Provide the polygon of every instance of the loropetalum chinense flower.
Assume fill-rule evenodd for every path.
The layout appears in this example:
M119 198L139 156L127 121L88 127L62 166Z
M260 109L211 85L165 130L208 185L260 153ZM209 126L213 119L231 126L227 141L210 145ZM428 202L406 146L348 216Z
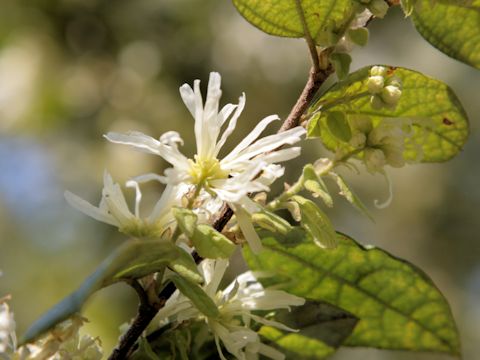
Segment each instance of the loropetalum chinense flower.
M98 207L92 205L69 191L65 191L65 197L70 205L97 220L118 227L120 231L126 234L134 236L159 236L165 231L169 224L173 222L173 218L169 210L172 206L180 204L180 194L179 187L172 184L167 185L161 197L148 217L144 218L140 217L140 203L142 196L139 185L139 183L157 178L154 176L144 176L127 182L127 187L133 187L136 193L135 200L135 208L133 213L129 208L121 188L118 183L115 183L109 173L105 170L104 177L104 186L102 192L102 198Z
M258 333L251 328L254 324L261 324L271 326L288 331L296 331L276 321L268 319L254 313L256 311L270 311L278 309L288 309L292 306L300 306L306 303L304 299L287 293L281 290L265 289L250 271L238 276L230 285L223 290L217 289L228 265L228 260L204 260L199 267L204 276L205 280L204 290L217 306L220 314L217 318L210 318L201 313L190 300L177 290L167 302L157 315L161 325L174 324L179 324L187 320L196 321L205 321L214 337L219 356L222 360L226 360L222 350L222 346L237 359L243 360L250 359L258 359L259 355L278 360L285 359L284 355L276 349L261 342Z
M16 346L15 323L13 314L10 310L8 304L0 298L0 359L8 359L6 354L14 350Z
M206 192L213 198L218 198L225 202L234 210L238 224L253 250L258 252L261 248L261 244L250 221L249 214L259 211L259 205L249 198L249 194L269 190L269 185L276 179L283 175L284 168L276 164L297 157L300 153L300 147L280 148L285 145L291 145L299 141L306 130L301 127L296 127L281 133L256 140L270 123L279 119L276 115L269 116L259 122L256 126L232 151L222 158L219 157L219 152L235 128L238 119L245 105L245 93L240 97L237 105L227 104L220 111L219 103L222 92L220 88L221 78L218 73L211 72L205 104L202 99L199 80L195 80L193 89L187 84L180 86L180 94L185 104L195 120L194 129L197 148L197 152L193 159L189 159L179 151L178 146L184 144L178 132L171 131L164 134L157 140L140 132L118 133L107 133L106 138L112 142L131 146L142 151L160 156L174 166L166 170L164 176L156 176L159 180L169 185L186 184Z

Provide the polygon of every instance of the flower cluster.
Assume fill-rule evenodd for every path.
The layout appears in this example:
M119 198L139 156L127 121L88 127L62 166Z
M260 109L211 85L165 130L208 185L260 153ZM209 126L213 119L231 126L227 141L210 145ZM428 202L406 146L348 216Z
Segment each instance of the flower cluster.
M190 300L177 290L160 311L157 317L162 325L172 324L177 325L188 320L206 322L214 337L219 355L222 360L226 360L222 350L222 346L237 359L255 359L260 354L268 358L282 360L285 356L274 348L262 343L259 336L251 327L256 323L271 326L288 331L296 331L287 326L253 313L257 311L268 311L278 309L288 309L292 306L299 306L304 304L305 300L280 290L266 289L259 283L252 272L247 272L239 276L227 287L223 290L217 289L228 265L228 260L205 260L199 267L206 281L203 288L207 294L217 306L220 314L217 318L210 318L201 313Z
M396 107L402 95L402 84L400 79L394 76L387 74L387 68L380 66L373 66L370 70L370 75L367 82L368 91L372 94L371 101L372 108L379 109L383 107L392 108L392 109Z
M259 122L253 130L229 153L223 157L219 156L220 151L235 128L239 117L245 105L245 95L240 96L238 105L228 104L220 109L219 103L222 92L220 88L221 78L219 74L212 72L209 80L206 100L203 104L199 80L195 80L193 88L186 84L180 87L180 95L195 121L194 127L197 149L197 153L191 160L180 152L178 146L184 144L178 132L170 131L164 134L157 140L140 132L118 133L108 133L105 137L111 142L130 146L141 151L160 156L171 164L171 168L166 169L163 175L151 174L142 175L127 183L137 190L135 213L130 212L120 188L106 172L102 200L98 208L67 191L66 197L71 205L96 219L118 227L122 232L136 236L155 236L160 234L171 221L170 209L190 194L203 199L202 204L206 207L221 200L229 205L235 213L237 222L244 236L254 251L261 251L261 244L250 220L250 215L261 210L260 206L250 198L250 195L262 191L268 191L271 183L284 174L284 168L277 164L297 157L300 153L300 147L281 148L285 145L291 145L299 141L305 133L305 128L297 127L278 134L268 136L258 139L269 124L280 119L275 115L269 116ZM141 197L139 183L149 180L157 180L166 185L166 189L150 216L145 219L140 218L138 208Z
M47 334L32 344L28 344L19 348L11 358L13 360L102 360L103 352L101 348L99 339L86 335L80 336L79 331L86 319L77 315L57 325Z
M409 135L402 123L382 121L378 126L374 127L371 119L367 116L355 116L350 119L353 134L349 144L358 149L363 149L365 166L370 173L383 172L386 165L398 168L405 165L404 153L405 143L405 138Z
M10 310L8 304L0 299L0 359L4 359L4 354L13 352L16 347L15 324L13 313Z
M34 343L25 345L17 348L17 343L15 330L16 326L13 313L10 310L5 298L0 299L0 359L5 360L101 360L103 354L99 340L88 335L79 336L79 331L86 320L80 316L77 315L57 325L47 334L43 336Z

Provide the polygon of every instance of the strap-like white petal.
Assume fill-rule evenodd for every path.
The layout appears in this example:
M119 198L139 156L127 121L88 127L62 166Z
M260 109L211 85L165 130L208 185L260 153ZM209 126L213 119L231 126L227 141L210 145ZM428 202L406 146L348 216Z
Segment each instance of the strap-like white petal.
M115 226L119 226L118 221L112 216L105 211L98 208L94 206L78 196L68 191L65 191L64 196L69 205L87 215L99 221Z
M144 152L151 153L151 154L160 155L159 147L161 147L161 143L157 140L149 136L137 131L133 131L125 134L118 133L112 132L107 133L104 137L111 142L118 144L128 145L133 147Z
M250 144L256 140L269 124L274 121L279 120L279 117L276 115L270 115L259 122L251 132L221 161L224 162L228 162L236 157L238 153L247 148Z
M229 162L243 161L247 159L250 159L260 154L268 152L287 144L293 144L301 140L301 136L305 134L306 130L302 127L295 127L297 128L290 129L284 132L268 136L259 140L241 151L236 153L234 156L230 157L230 153L226 158L222 160L222 165L228 167L230 166ZM236 150L234 149L231 154Z
M235 111L235 112L229 122L227 127L215 147L214 156L218 156L218 153L225 143L227 139L233 132L236 126L237 121L239 117L243 111L244 107L245 107L246 99L245 93L244 93L240 96L238 105Z
M240 228L253 253L257 254L263 250L263 247L260 239L254 228L249 215L240 207L234 205L234 210L237 221Z

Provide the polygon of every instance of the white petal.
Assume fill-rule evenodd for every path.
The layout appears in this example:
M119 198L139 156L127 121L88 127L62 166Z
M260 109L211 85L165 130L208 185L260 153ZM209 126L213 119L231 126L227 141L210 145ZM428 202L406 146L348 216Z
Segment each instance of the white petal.
M74 208L95 219L102 222L115 226L119 226L118 221L112 216L106 212L92 205L83 199L72 193L68 191L65 191L64 195L67 202Z
M167 178L163 176L153 173L148 173L146 174L140 175L133 178L132 180L138 182L138 183L142 183L152 181L157 181L163 184L167 183Z
M222 126L231 114L238 106L239 105L229 104L231 103L227 104L221 109L221 110L218 115L218 119L220 126Z
M263 355L271 359L276 360L283 360L287 357L285 355L276 349L272 347L262 343L259 343L258 353Z
M284 132L268 136L259 140L238 153L233 157L228 156L222 160L222 166L230 166L229 162L243 161L249 159L253 158L254 156L274 150L286 144L293 144L301 140L301 136L305 134L306 130L302 127L298 127L291 129ZM234 149L231 154L236 150Z
M169 131L165 133L160 137L160 142L171 146L175 146L178 144L183 145L184 143L181 137L178 132L174 131Z
M299 147L292 147L271 152L263 155L263 154L255 158L256 161L257 159L269 164L287 161L297 157L299 156L301 152L301 148Z
M252 251L256 254L262 251L263 247L260 239L254 228L249 215L242 208L235 206L234 208L235 214L238 224L240 228Z
M150 215L147 220L149 223L154 224L160 221L164 215L170 212L172 206L175 205L177 187L172 184L167 185L159 199L155 205Z
M135 190L135 214L134 212L135 217L139 218L140 217L139 213L139 209L142 196L142 195L138 182L137 182L133 180L130 180L126 182L126 186L129 187L134 188Z
M161 143L157 140L151 137L140 132L133 131L126 134L111 132L107 133L104 137L111 142L118 144L128 145L138 149L144 152L151 153L151 154L160 155L159 147L161 147Z
M193 117L195 118L196 109L196 105L195 94L191 87L187 84L184 84L179 88L180 94L186 106L190 112Z
M104 187L102 193L106 203L109 211L112 215L120 224L122 226L127 224L135 219L135 216L131 213L129 209L122 191L120 187L117 183L114 183L112 178L106 170L104 173Z
M174 146L160 142L151 137L139 132L130 132L126 134L121 134L111 132L103 136L114 143L131 146L141 151L153 154L160 156L173 165L179 168L186 170L189 168L188 159L182 154L181 154L176 145ZM172 139L172 135L170 131L167 135L167 138Z
M249 314L252 319L261 324L277 328L283 330L293 332L297 332L298 330L289 327L279 322L272 320L268 320L259 316L253 315L254 314Z
M219 260L215 260L214 265L213 274L211 274L211 277L205 288L205 292L210 296L213 297L216 293L226 270L229 264L228 260L222 259L217 259Z
M260 136L260 135L271 122L281 119L276 115L270 115L259 122L251 132L221 161L227 162L236 157L236 155L247 147Z
M217 156L221 148L225 143L227 139L235 129L237 121L243 110L245 105L246 99L244 92L241 97L239 99L239 103L237 107L235 112L230 120L226 130L223 133L220 139L216 145L214 155Z

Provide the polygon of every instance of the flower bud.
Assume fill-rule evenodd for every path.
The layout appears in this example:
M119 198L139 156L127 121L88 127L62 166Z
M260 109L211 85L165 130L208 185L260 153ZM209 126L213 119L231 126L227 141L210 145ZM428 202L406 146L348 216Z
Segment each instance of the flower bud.
M398 102L401 96L402 92L399 88L393 85L388 85L382 90L381 95L381 100L382 100L387 104L393 106L397 105Z
M386 164L386 158L384 153L382 150L373 148L367 148L366 150L365 148L364 160L368 171L373 173L374 172L381 171Z
M353 135L349 143L352 146L356 148L361 148L365 147L367 136L363 133L360 132Z
M374 76L370 76L367 81L367 83L368 91L372 94L376 94L381 92L384 86L385 82L385 80L383 76L376 75Z
M367 134L373 129L373 124L371 119L369 116L359 115L354 115L349 117L349 119L352 129L362 133Z
M385 67L381 66L373 66L370 70L370 76L382 76L382 77L386 75L387 74L387 70Z

